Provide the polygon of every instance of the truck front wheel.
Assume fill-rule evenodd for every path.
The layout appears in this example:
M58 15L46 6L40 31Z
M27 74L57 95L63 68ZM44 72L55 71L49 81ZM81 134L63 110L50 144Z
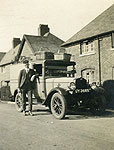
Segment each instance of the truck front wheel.
M21 93L17 93L15 97L15 103L16 109L17 111L22 112L23 111L22 102L22 98Z
M66 98L65 100L64 96L63 96L58 93L56 93L52 96L51 101L51 111L54 117L58 119L63 119L65 116L67 111L67 107Z

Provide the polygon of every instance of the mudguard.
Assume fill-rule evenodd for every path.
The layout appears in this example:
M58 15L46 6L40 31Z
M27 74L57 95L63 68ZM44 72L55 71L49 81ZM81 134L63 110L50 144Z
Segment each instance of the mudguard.
M18 90L17 88L14 92L13 98L14 96L13 100L15 103L15 97L18 92Z
M57 88L52 89L47 96L45 102L44 100L43 105L49 106L51 99L51 98L54 93L58 93L64 96L68 95L68 92L64 89L59 87L55 87Z

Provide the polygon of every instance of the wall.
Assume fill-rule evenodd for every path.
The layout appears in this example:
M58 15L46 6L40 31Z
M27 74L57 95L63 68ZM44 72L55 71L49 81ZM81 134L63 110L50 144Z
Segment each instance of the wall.
M81 75L81 70L88 68L92 68L95 69L95 78L97 82L99 81L98 70L99 70L98 61L98 48L97 50L98 45L98 41L96 40L94 41L95 49L95 53L90 55L80 55L80 44L75 45L70 47L66 49L67 53L69 53L73 55L72 57L72 61L74 59L75 62L76 60L76 68L77 72L76 77L80 77Z
M5 65L3 71L4 72L1 72L2 68L1 66L0 69L0 99L5 100L9 100L11 95L9 84L10 83L4 82L6 81L10 81L10 68L11 64L7 65Z
M100 45L101 49L100 47L101 51L101 72L102 82L104 82L106 80L112 80L112 68L114 65L114 48L112 48L111 43L111 36L106 36L108 37L105 37L101 40Z
M22 50L21 56L32 57L33 56L33 52L32 52L30 47L29 46L25 40L25 43Z
M2 67L0 67L0 88L2 86L6 86L6 82L3 81L9 81L10 79L10 66L11 64L8 65L5 65L4 68L3 72L1 72ZM2 80L2 84L1 86L1 82Z

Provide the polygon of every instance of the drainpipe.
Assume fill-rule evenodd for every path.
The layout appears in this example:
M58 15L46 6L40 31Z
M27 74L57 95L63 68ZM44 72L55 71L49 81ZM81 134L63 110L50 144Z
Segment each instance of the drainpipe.
M42 92L44 95L44 99L47 97L46 86L45 73L45 64L46 66L45 62L45 60L42 66L42 71L43 83L43 87Z
M98 38L98 57L99 69L99 83L101 87L101 58L100 47L100 43L101 39Z

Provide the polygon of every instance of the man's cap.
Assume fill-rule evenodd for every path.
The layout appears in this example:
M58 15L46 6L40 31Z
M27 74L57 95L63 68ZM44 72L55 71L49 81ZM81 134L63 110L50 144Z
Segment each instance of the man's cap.
M28 60L24 60L23 63L24 64L28 64L30 62Z

